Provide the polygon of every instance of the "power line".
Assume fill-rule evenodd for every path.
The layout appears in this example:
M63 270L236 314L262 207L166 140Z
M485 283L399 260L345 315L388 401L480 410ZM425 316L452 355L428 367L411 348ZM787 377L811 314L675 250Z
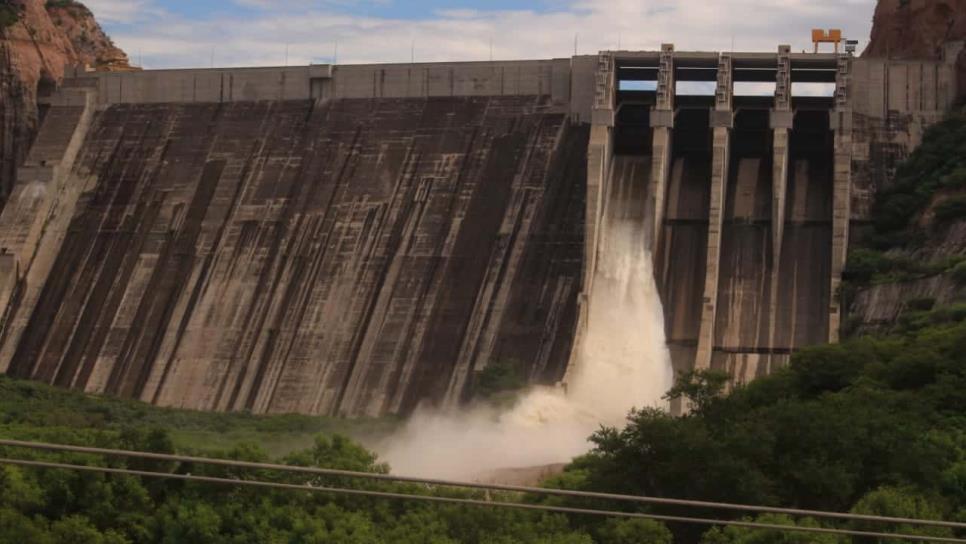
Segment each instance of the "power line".
M692 500L532 487L455 481L333 469L318 468L192 456L103 448L0 439L0 445L52 451L62 451L191 463L207 464L265 470L274 470L328 476L335 476L420 484L449 487L459 487L486 490L634 502L642 503L720 509L764 513L771 513L850 520L934 526L966 530L966 523L848 513Z
M964 539L897 533L887 533L834 528L794 526L747 521L725 520L616 511L486 500L453 498L436 496L318 486L254 480L244 480L186 474L164 473L140 470L90 466L50 462L0 458L0 464L5 464L41 468L63 469L112 474L117 474L243 486L362 496L391 499L416 500L430 502L521 509L535 511L647 519L708 525L720 525L795 532L833 534L930 542L966 543Z

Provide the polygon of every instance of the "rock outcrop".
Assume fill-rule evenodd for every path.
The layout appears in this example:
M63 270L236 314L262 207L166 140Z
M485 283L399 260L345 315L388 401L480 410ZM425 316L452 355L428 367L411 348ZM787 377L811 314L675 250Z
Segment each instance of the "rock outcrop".
M941 59L945 54L956 53L945 48L947 43L966 40L966 0L879 0L875 12L870 40L862 56L885 57L900 59ZM966 97L966 50L958 51L959 83L959 97Z
M963 285L954 279L948 266L943 270L943 263L953 263L966 254L966 222L960 220L939 228L931 225L932 209L949 198L961 198L962 188L953 186L937 193L929 206L921 210L909 210L916 228L921 232L921 239L915 244L889 249L887 258L899 262L922 263L923 268L936 267L936 272L912 274L915 278L897 281L879 281L859 289L853 296L849 310L849 328L854 334L888 330L908 311L931 305L940 306L961 302L964 292ZM925 59L953 61L952 54L956 56L959 101L966 97L966 50L957 43L966 40L966 0L878 0L869 44L863 53L864 57L896 59L900 60ZM868 188L875 192L891 186L896 169L912 150L909 146L873 146L873 153L881 156L869 163L871 168L881 170L868 177L878 183ZM889 119L890 130L902 132L902 116L896 115ZM863 244L861 234L852 240L859 245ZM932 173L922 172L923 177Z
M15 179L17 166L22 162L36 133L39 115L37 103L38 92L42 93L58 84L62 79L66 66L85 65L98 70L130 70L127 56L111 42L95 20L91 12L81 4L71 1L45 2L41 0L9 0L7 13L15 13L15 21L0 30L0 202L5 202Z

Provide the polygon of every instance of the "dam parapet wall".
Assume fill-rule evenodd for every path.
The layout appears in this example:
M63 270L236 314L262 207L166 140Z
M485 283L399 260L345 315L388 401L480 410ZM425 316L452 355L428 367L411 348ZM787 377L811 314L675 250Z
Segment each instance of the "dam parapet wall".
M513 61L349 65L318 65L283 67L149 70L132 73L91 73L75 70L67 75L74 77L66 84L92 86L98 90L98 104L101 108L116 104L248 102L270 100L316 100L370 98L411 98L531 95L550 97L553 103L574 112L578 120L588 120L590 106L584 90L595 73L588 56L556 59Z

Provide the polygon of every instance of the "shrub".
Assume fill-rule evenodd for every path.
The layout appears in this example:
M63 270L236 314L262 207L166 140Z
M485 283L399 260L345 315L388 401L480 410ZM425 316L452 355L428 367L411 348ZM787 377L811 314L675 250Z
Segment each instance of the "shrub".
M966 186L966 111L960 110L951 114L943 121L929 128L924 136L922 143L898 168L893 184L877 193L872 209L872 220L877 233L871 238L882 243L881 249L915 244L910 221L925 210L937 191L945 189L958 189ZM946 218L963 217L966 210L966 198L953 198L936 210L937 223Z
M688 400L696 413L702 412L710 407L716 399L720 398L726 389L731 377L727 372L718 370L698 370L679 373L674 385L663 398L669 401L683 399Z
M502 393L517 391L526 387L527 383L522 364L514 360L498 360L492 362L477 375L474 386L474 395L483 398L490 398Z
M864 495L851 510L857 514L936 520L943 519L943 507L934 499L918 492L913 488L902 488L883 486ZM942 527L922 527L907 525L900 525L890 530L868 522L854 521L850 523L852 529L870 531L885 531L908 534L913 533L942 538L950 538L954 535L950 529ZM900 542L900 540L885 539L881 542Z
M665 525L653 520L643 519L610 519L601 527L599 542L606 542L610 544L672 544L672 535Z
M891 260L881 252L875 250L860 248L849 253L845 269L842 276L848 281L862 284L870 282L875 275L889 270L892 266Z
M936 207L934 211L934 223L939 226L942 226L958 220L966 219L966 195L958 195L942 201Z
M957 284L962 285L966 285L966 261L962 261L964 262L960 262L953 267L950 272L953 279Z
M19 10L14 6L3 1L0 5L0 30L3 30L16 24L19 20Z
M46 9L59 8L67 8L72 7L79 4L73 0L48 0L45 5Z
M936 303L936 299L931 297L922 297L918 298L914 298L906 301L906 308L915 311L927 311L932 310Z

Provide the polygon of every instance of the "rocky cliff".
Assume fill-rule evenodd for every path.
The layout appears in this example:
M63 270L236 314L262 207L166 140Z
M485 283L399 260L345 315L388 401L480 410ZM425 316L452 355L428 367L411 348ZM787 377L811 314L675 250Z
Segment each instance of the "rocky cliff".
M869 44L862 55L870 57L887 57L901 59L941 59L946 52L946 43L966 40L966 0L879 0L876 8ZM959 97L966 96L966 50L958 52L959 80Z
M845 296L850 302L847 332L857 333L889 330L901 319L912 318L918 311L961 302L964 296L964 283L966 254L966 215L961 204L966 186L966 147L961 143L966 135L966 117L961 113L953 113L948 120L928 130L921 145L914 153L910 145L871 145L870 149L877 158L869 163L872 172L864 172L872 198L868 211L869 224L853 229ZM956 54L959 101L966 97L966 51L957 43L966 40L966 0L878 0L869 44L862 55L871 58L954 60ZM888 131L894 132L905 122L902 115L889 111ZM876 132L870 124L865 131Z
M26 155L36 132L39 115L37 103L38 93L59 83L67 66L84 65L103 70L123 70L130 69L126 55L111 42L94 19L92 13L81 4L70 1L45 2L41 0L3 0L0 16L0 202L5 202L15 179L15 171Z
M936 306L946 306L966 300L966 112L956 111L928 130L922 143L899 167L893 179L878 189L871 211L871 225L856 232L846 274L852 289L851 319L853 332L866 332L891 328L897 321Z

